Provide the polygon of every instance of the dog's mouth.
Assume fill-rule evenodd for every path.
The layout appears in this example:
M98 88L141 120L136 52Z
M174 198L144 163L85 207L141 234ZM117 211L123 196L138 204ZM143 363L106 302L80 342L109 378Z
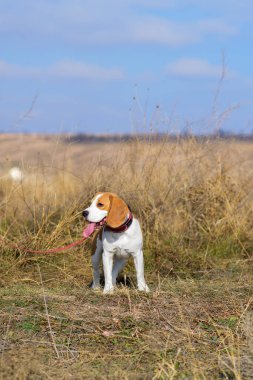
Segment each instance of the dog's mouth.
M94 223L95 225L95 229L97 229L104 225L106 222L106 217L104 217L101 221ZM90 223L92 223L91 221Z
M87 226L83 232L83 236L87 238L88 237L97 229L101 228L105 223L106 221L106 217L101 220L102 221L96 222L89 222L88 226Z

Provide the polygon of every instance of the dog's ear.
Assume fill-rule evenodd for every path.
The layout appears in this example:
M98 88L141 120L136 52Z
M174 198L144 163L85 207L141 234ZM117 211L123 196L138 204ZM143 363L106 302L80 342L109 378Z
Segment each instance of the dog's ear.
M128 207L124 201L117 196L115 195L109 195L110 205L106 221L107 225L112 228L116 228L122 225L125 221L129 212L129 211Z

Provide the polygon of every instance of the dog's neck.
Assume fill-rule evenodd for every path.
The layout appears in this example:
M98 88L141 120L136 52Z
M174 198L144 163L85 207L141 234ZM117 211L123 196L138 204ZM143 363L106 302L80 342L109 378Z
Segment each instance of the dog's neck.
M112 231L113 232L118 233L125 232L131 225L133 220L133 216L130 210L129 213L125 221L121 226L114 228L111 227L107 225L106 224L105 228Z

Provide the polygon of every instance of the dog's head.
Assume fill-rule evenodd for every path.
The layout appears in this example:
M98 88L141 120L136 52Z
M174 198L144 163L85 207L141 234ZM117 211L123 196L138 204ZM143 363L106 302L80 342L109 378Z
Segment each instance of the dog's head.
M106 192L104 193L98 193L93 199L90 206L83 211L83 215L86 220L91 223L96 223L97 227L98 227L106 223L110 228L116 228L122 225L125 221L130 211L128 207L124 201L115 194Z

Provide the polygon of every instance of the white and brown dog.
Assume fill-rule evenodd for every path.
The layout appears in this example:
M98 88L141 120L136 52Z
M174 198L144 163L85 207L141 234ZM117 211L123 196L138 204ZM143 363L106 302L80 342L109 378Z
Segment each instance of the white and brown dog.
M143 244L142 233L138 220L134 218L126 203L115 194L106 192L97 194L88 208L83 211L84 218L89 222L88 231L89 236L95 229L103 226L97 234L94 240L92 256L93 272L93 281L92 288L96 288L100 286L100 278L99 265L102 258L105 281L104 293L112 292L116 282L117 276L124 267L128 258L131 256L133 257L137 275L137 282L138 290L148 292L149 290L144 278L144 265L142 248Z

